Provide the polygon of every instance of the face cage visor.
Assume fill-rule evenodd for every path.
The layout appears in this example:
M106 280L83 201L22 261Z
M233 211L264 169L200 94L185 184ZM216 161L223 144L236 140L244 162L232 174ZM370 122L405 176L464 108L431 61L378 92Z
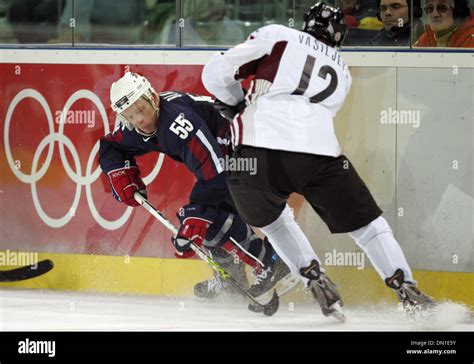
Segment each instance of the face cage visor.
M156 112L158 112L159 108L153 103L152 98L153 94L157 95L156 91L151 87L149 89L144 92L144 94L139 97L133 104L129 106L129 108L139 101L140 99L144 99L146 101L153 107ZM123 115L122 116L123 111L122 113L117 113L117 119L116 124L118 123L122 123L127 129L131 131L135 129L141 134L143 134L143 132L138 129L136 129L134 125ZM124 111L128 109L128 108L124 110Z

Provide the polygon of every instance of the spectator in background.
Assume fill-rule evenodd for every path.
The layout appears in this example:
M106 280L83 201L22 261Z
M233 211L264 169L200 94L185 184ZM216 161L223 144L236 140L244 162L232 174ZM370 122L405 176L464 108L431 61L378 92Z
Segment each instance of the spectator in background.
M377 17L377 11L376 0L343 0L343 10L348 28L348 33L343 46L366 46L370 45L370 41L375 37L377 33L383 26L382 22Z
M370 43L372 46L409 46L414 42L411 42L411 37L412 29L416 29L421 25L421 21L419 19L422 15L420 4L420 0L413 0L413 17L414 21L412 27L410 20L410 0L377 0L378 11L377 16L383 23L383 27L376 36Z
M7 13L7 18L12 27L13 32L15 37L19 43L45 43L49 39L57 35L57 26L63 5L63 0L16 0L11 3Z
M71 20L74 19L74 41L80 43L134 43L139 42L140 33L146 24L145 13L146 11L145 0L82 0L73 2L73 0L65 0L64 9L60 18L61 30L59 36L49 40L49 43L68 43L72 41Z
M425 33L421 35L419 39L414 45L416 47L451 47L474 48L474 23L470 15L470 9L467 0L427 0L426 5L424 9L430 20L430 24L427 24Z
M152 2L147 1L147 9L145 17L145 25L141 37L145 44L156 44L157 33L160 34L164 28L169 26L176 18L176 4L174 0L152 0ZM174 40L168 44L175 44Z
M177 40L177 30L181 26L182 34L182 45L204 45L208 44L215 45L234 45L244 40L245 36L241 28L237 23L226 16L226 5L224 0L199 0L197 1L188 1L184 3L184 19L180 19L179 23L174 21L166 25L156 41L159 44L174 44Z
M354 28L366 30L379 30L382 28L382 24L380 20L377 16L377 9L375 0L343 0L343 10L346 20L346 22L349 28Z

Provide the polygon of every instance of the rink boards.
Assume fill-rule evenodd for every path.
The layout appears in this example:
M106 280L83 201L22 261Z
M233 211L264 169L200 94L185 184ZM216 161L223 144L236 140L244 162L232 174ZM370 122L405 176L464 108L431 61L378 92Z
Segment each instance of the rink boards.
M145 74L158 90L175 90L206 94L200 79L201 68L213 51L2 49L0 53L1 94L0 113L2 147L0 151L1 226L0 251L34 251L55 261L55 269L43 277L8 286L35 288L179 296L190 296L194 283L211 276L210 270L200 261L183 261L174 259L169 232L141 209L126 208L114 201L107 182L97 167L98 138L114 128L115 122L108 100L109 87L126 69ZM472 194L472 105L473 61L470 53L444 53L344 52L343 57L351 67L353 85L346 103L336 117L335 128L345 154L349 157L383 209L422 287L435 297L462 301L474 307L473 279ZM193 177L185 168L169 158L156 154L138 158L149 194L154 204L176 223L175 211L187 202L187 196L193 184ZM336 266L329 266L328 271L339 284L347 303L359 304L395 299L366 261L363 269L334 259ZM307 204L296 198L291 203L296 210L299 223L307 234L323 261L340 253L361 253L347 236L332 236ZM381 113L398 110L412 112L415 119L397 124L393 118L384 123ZM420 123L415 123L418 114Z
M204 263L198 260L161 259L157 258L88 255L41 253L37 258L53 260L55 265L53 270L43 276L29 280L13 283L0 283L0 287L9 287L33 289L44 289L134 295L158 295L174 297L192 297L194 284L212 276L210 268ZM359 269L347 267L327 267L327 272L339 287L341 295L347 305L376 305L388 302L395 303L396 299L394 293L386 287L372 268ZM464 303L474 309L474 299L470 289L474 284L474 273L415 271L415 275L420 286L424 288L425 292L437 299ZM283 299L285 303L311 301L311 297L300 284L296 290ZM16 268L12 266L3 268Z

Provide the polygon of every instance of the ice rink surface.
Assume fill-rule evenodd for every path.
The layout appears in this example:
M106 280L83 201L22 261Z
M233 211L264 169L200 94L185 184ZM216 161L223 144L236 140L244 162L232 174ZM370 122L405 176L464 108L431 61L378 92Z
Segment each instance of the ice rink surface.
M0 292L0 331L238 331L428 331L432 330L447 331L474 331L474 321L470 312L463 306L453 303L442 303L437 311L426 316L409 318L395 307L345 308L346 322L341 324L332 318L323 316L318 306L309 304L295 305L282 302L278 311L273 317L268 317L248 311L245 301L236 295L229 299L216 301L199 301L192 298L180 299L176 298L106 295L70 292L7 289L3 288Z

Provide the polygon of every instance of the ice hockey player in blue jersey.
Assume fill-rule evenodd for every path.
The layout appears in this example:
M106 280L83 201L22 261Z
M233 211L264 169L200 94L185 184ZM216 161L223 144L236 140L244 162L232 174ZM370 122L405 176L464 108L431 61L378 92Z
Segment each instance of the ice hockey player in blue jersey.
M177 92L156 92L146 78L128 71L122 78L112 84L110 93L112 108L117 114L120 123L114 132L108 134L100 139L99 160L100 166L109 179L113 194L117 201L133 207L138 206L133 196L136 190L146 196L146 187L140 177L140 171L134 157L153 152L164 153L174 160L184 163L197 179L189 197L189 203L180 209L178 217L181 224L177 236L172 239L178 257L187 258L195 255L190 246L191 241L210 250L218 263L255 297L260 297L273 288L281 279L290 277L290 271L266 240L259 239L237 213L227 186L227 174L220 162L230 151L230 124L213 105L212 98ZM197 297L213 298L223 290L232 291L232 287L226 287L218 277L194 285ZM250 287L245 273L244 264L251 266L255 275L255 283Z

